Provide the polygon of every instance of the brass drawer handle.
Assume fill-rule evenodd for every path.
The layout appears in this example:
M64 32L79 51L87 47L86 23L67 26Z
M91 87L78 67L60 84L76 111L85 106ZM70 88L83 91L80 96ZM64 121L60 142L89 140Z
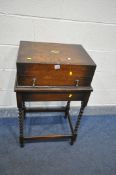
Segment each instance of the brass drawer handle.
M36 78L33 78L33 82L32 86L34 87L36 82Z
M76 82L76 86L79 86L79 80L75 80Z
M72 96L72 94L68 94L70 95L67 97L71 98Z

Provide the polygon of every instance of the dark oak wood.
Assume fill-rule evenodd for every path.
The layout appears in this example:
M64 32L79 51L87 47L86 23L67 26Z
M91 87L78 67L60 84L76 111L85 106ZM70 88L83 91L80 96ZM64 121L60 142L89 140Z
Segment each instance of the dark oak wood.
M65 112L65 107L63 107L57 108L59 107L55 108L56 107L52 108L42 108L38 107L40 108L36 107L30 107L32 108L27 108L25 109L27 113L28 112Z
M34 85L39 86L39 84L42 86L48 86L46 85L53 86L68 86L73 85L71 86L76 86L76 80L80 81L79 82L78 85L81 86L90 86L91 82L92 79L87 77L82 78L80 77L73 77L73 79L69 77L63 79L63 78L59 78L61 77L60 75L58 80L58 77L55 78L55 75L53 79L53 77L48 79L43 78L43 79L36 76L19 76L18 79L19 85L22 86L32 86L34 77L36 77L36 84ZM49 84L48 82L49 80ZM54 76L54 73L53 74Z
M66 92L70 92L68 91L73 92L84 92L91 91L92 93L93 89L94 88L87 86L88 87L80 86L82 87L77 86L79 87L71 86L61 86L63 87L57 86L52 87L54 86L34 86L36 87L28 86L18 86L16 83L15 86L14 91L17 92L22 92L20 93L25 92L37 92L44 93L48 92L52 93L56 93L61 92L59 93L63 92L61 93Z
M90 65L95 66L95 64L94 62L85 50L81 45L73 44L52 43L39 42L21 41L20 44L18 55L17 63L31 63L52 64L69 64L71 61L71 65ZM27 60L27 58L31 58L29 57L33 58L31 60ZM66 58L71 58L71 60L69 60Z
M45 136L36 136L30 137L26 137L23 139L27 141L36 140L41 140L39 141L44 140L56 139L54 140L59 139L69 139L73 136L69 135L47 135Z
M92 59L90 57L85 50L81 45L65 44L48 43L44 43L28 42L22 41L20 44L18 55L17 64L17 74L18 84L23 86L29 86L33 84L33 79L35 79L35 85L40 86L68 86L70 85L75 86L76 84L76 80L79 80L78 85L81 86L90 86L94 73L96 66Z
M20 137L19 135L20 146L23 147L24 145L24 141L33 140L38 140L59 139L71 139L71 144L72 146L77 137L78 130L84 109L87 105L90 95L93 90L91 84L94 74L96 68L96 64L94 62L85 50L81 45L71 44L49 43L23 41L22 41L20 43L17 60L16 67L17 65L17 71L15 84L14 91L16 92L17 102L17 106L19 110L19 125ZM23 124L26 112L43 112L41 111L48 112L46 111L57 112L64 112L64 117L68 120L71 131L71 135L55 135L41 136L25 137L23 132L24 128L24 124ZM24 103L28 101L67 101L66 107L47 109L49 108L27 108ZM81 101L81 106L80 111L75 125L74 127L71 120L70 111L70 101Z
M52 94L48 93L47 94L45 93L40 93L42 94L35 92L37 93L33 93L29 92L31 93L27 93L23 96L23 100L26 101L38 101L39 98L39 101L69 101L67 100L75 101L79 101L83 99L84 99L84 97L86 93L82 92L83 93L75 93L75 94L70 92L68 93L50 93Z

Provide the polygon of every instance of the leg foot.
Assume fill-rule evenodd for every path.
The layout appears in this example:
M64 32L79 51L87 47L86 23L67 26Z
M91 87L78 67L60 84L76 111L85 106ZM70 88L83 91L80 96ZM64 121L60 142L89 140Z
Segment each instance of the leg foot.
M22 143L20 143L20 147L23 148L24 146L24 144Z
M74 134L71 138L70 146L71 145L73 145L76 140L77 136L77 134Z
M74 143L75 142L71 140L70 143L70 145L73 145Z
M20 147L24 147L24 141L23 137L19 137L19 139Z

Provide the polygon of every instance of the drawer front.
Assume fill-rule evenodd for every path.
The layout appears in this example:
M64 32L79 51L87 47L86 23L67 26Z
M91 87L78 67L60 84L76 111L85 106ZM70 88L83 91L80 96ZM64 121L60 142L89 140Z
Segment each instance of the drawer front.
M95 68L91 66L85 66L59 65L46 65L34 64L36 65L30 64L19 64L17 68L17 73L19 86L20 85L32 86L33 82L33 78L35 80L35 84L41 86L75 86L78 81L79 86L88 86L92 83L91 82L94 72L94 70Z
M24 101L70 101L68 100L73 101L79 101L83 100L83 99L85 95L84 91L82 94L81 92L77 93L73 93L69 92L71 93L49 93L51 94L47 93L42 93L44 94L40 93L42 94L38 93L24 93L23 98Z
M89 86L91 83L91 78L87 77L82 78L80 77L75 77L64 78L62 77L56 81L55 79L51 77L52 78L41 78L34 76L19 76L18 79L18 85L23 86Z
M34 75L41 77L47 76L50 77L52 76L53 77L59 78L60 76L67 77L65 76L70 76L70 73L71 71L73 76L86 77L91 77L94 71L95 67L91 66L72 65L68 64L70 65L63 65L55 64L57 65L51 64L44 64L46 65L40 64L17 64L17 71L19 75L25 75L32 76L30 75L36 76Z

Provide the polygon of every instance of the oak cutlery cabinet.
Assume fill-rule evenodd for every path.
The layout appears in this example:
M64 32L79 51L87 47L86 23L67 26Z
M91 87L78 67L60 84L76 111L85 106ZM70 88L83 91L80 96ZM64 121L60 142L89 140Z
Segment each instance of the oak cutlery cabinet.
M76 139L78 129L82 115L84 109L89 99L90 95L93 90L91 84L94 74L96 68L96 64L94 62L85 50L81 45L73 44L49 43L35 42L25 41L21 41L19 47L16 65L17 70L15 86L15 90L17 99L17 106L19 110L20 145L22 146L24 145L24 141L28 140L32 140L59 139L70 139L72 145ZM26 112L33 112L46 111L50 109L40 108L27 108L24 103L29 101L66 101L67 103L66 107L59 108L53 109L52 107L51 111L60 111L64 112L65 117L69 122L71 130L71 135L54 135L25 137L23 132L24 128L24 120ZM81 106L79 114L75 126L72 125L70 114L70 101L81 101Z

